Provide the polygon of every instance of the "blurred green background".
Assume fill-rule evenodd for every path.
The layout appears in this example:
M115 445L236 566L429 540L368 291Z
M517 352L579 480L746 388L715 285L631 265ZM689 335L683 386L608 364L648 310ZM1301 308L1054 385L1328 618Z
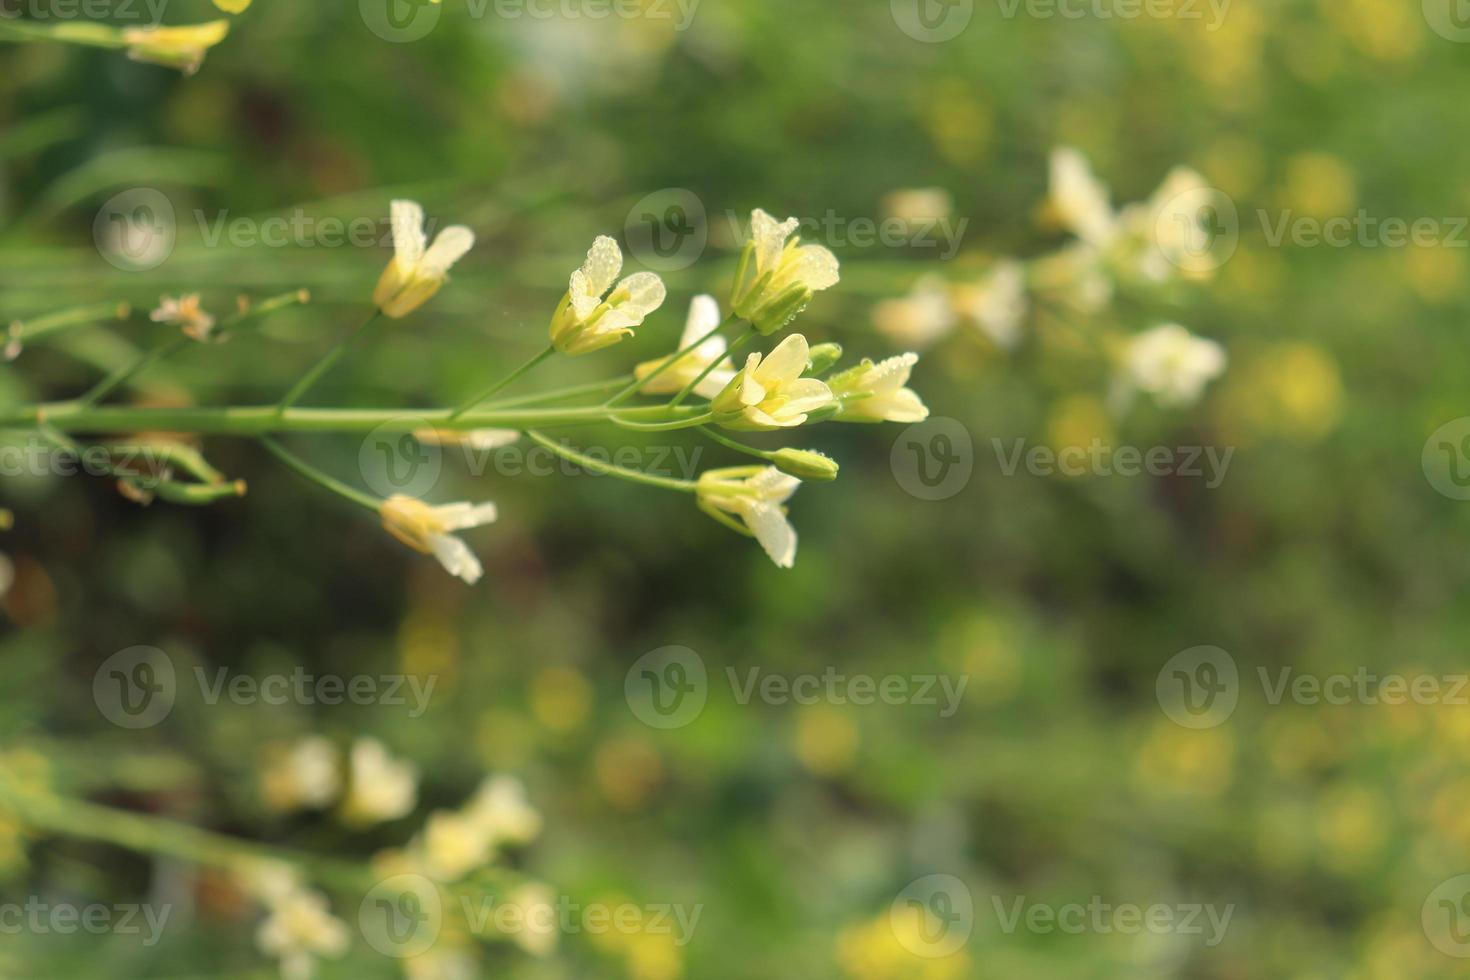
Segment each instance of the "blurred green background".
M314 300L220 346L196 346L143 377L126 398L155 404L267 402L363 314L387 247L209 247L194 214L384 220L391 196L421 199L432 219L474 226L481 241L433 304L364 343L312 396L319 404L449 405L544 347L546 321L592 236L623 234L645 194L684 188L709 212L709 246L691 267L664 272L671 300L627 345L548 369L525 389L597 379L669 350L693 293L727 294L736 251L726 214L883 219L893 190L943 187L967 225L959 254L831 240L844 280L803 314L798 330L875 358L901 350L873 327L873 308L930 274L974 280L994 255L1041 256L1065 241L1044 207L1050 149L1079 147L1121 203L1146 198L1175 164L1191 165L1239 207L1240 246L1211 283L1121 299L1097 320L1124 333L1174 319L1226 346L1230 367L1195 407L1110 410L1106 367L1037 311L1009 354L962 330L926 351L913 380L935 416L958 420L973 439L973 476L958 495L932 502L906 492L891 460L901 427L823 426L796 436L842 462L838 483L804 486L791 503L802 549L788 572L678 498L606 479L444 475L435 498L496 500L501 520L468 536L487 574L469 589L242 440L210 440L209 458L251 493L208 509L134 506L102 479L5 478L0 500L16 517L0 546L16 567L0 642L2 739L68 793L253 839L357 860L409 838L430 806L458 806L487 771L523 777L546 829L514 862L568 897L704 906L689 944L570 935L545 959L491 946L485 976L568 977L1419 978L1463 975L1420 923L1426 897L1470 866L1470 706L1269 703L1256 673L1464 673L1468 512L1426 480L1425 439L1465 411L1466 235L1453 224L1470 210L1470 53L1403 0L1233 0L1222 17L1043 17L982 0L958 36L935 44L906 35L887 2L702 0L683 31L667 18L508 17L450 1L427 36L400 44L372 32L359 5L256 1L193 78L105 51L42 43L0 46L0 323L94 301L132 303L132 320L29 348L0 374L5 404L65 398L167 331L143 317L162 293L200 292L210 310L306 286ZM10 977L271 976L251 939L255 912L219 897L190 867L26 832L12 822L0 834L4 900L171 901L181 922L151 948L130 937L5 935L0 970ZM440 678L431 708L180 704L162 725L134 733L107 724L90 696L99 664L138 643L231 674L412 672ZM267 810L255 785L268 743L314 732L342 741L373 734L422 771L417 815L365 833ZM969 675L962 708L948 719L921 705L737 704L725 669L786 674ZM993 444L1084 445L1096 437L1111 445L1232 447L1236 452L1218 489L1186 477L1006 475ZM1234 905L1225 938L1002 929L991 900ZM111 196L135 186L160 190L180 215L177 247L156 269L124 272L98 256L92 223ZM708 705L686 728L656 730L629 711L623 679L639 656L670 644L696 650L711 674ZM1226 723L1192 731L1161 710L1155 681L1172 655L1205 643L1229 651L1242 677L1239 704ZM973 935L953 956L916 957L890 927L890 905L909 883L932 873L959 877L975 900ZM1447 240L1425 247L1272 245L1267 223L1359 213L1442 222ZM580 445L685 445L710 466L742 462L710 442L571 430ZM319 436L291 445L343 479L357 478L360 439ZM399 966L358 943L320 977L396 977ZM167 6L170 24L221 16L182 0Z

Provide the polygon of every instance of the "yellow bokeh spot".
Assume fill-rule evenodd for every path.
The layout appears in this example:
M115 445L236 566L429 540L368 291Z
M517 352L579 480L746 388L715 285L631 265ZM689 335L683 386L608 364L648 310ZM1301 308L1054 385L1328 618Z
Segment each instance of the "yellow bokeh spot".
M1232 736L1223 728L1187 730L1165 719L1155 722L1135 760L1135 776L1143 787L1157 792L1208 797L1218 796L1230 783L1233 773L1235 746Z
M531 680L530 702L534 715L543 726L555 732L563 733L579 730L587 720L592 697L591 686L581 672L569 666L554 666L541 669Z
M610 740L598 748L593 762L597 783L605 798L615 807L625 810L635 810L645 805L652 793L662 781L664 773L662 758L649 740L641 736L626 736Z
M1310 152L1295 155L1287 162L1283 192L1287 207L1301 214L1323 218L1348 214L1356 204L1358 192L1356 178L1346 164L1339 158L1328 153Z
M798 716L795 737L795 750L798 758L807 769L817 775L834 776L850 770L855 762L859 743L858 729L846 714L830 706L818 705L803 709Z

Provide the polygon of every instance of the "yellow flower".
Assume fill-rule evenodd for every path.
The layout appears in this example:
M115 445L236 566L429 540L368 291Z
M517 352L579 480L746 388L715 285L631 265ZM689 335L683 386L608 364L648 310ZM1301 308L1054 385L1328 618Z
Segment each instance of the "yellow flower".
M660 277L648 271L631 275L614 285L623 264L622 254L616 240L600 235L592 245L582 266L571 274L568 290L553 316L549 330L551 341L558 351L570 355L586 354L614 344L633 334L633 328L642 324L646 316L661 306L667 291Z
M930 414L915 391L906 387L912 368L919 359L917 354L911 352L889 358L876 364L868 359L830 379L831 392L841 401L842 410L836 419L851 422L879 422L888 421L910 423L923 421Z
M1219 343L1195 336L1179 324L1163 324L1131 338L1124 355L1124 368L1126 383L1153 396L1163 406L1184 406L1197 401L1206 385L1224 372L1227 361L1226 353Z
M721 523L740 533L753 535L777 567L789 568L793 565L797 547L797 534L787 519L784 504L794 493L801 481L772 467L748 466L705 471L697 482L696 496L700 509Z
M366 824L395 820L409 813L417 803L417 770L412 764L392 758L384 746L373 738L360 738L353 744L350 755L350 790L343 804L343 817L353 823Z
M533 882L519 886L507 898L505 904L518 910L512 930L512 939L522 950L535 956L545 957L555 950L559 937L555 905L558 899L550 888L543 884Z
M1019 338L1020 330L1028 309L1024 266L1015 260L1008 259L998 262L980 283L959 287L955 306L982 333L999 347L1005 349L1013 348Z
M926 348L942 339L951 332L957 319L949 288L941 276L930 274L919 279L907 296L882 301L875 306L873 316L874 326L888 338L898 344Z
M722 362L707 374L694 389L695 394L704 398L713 398L726 386L735 374L733 364L726 356L727 344L725 338L716 336L705 341L659 374L640 389L646 394L673 394L679 392L715 362ZM699 295L692 300L684 331L675 350L681 350L720 326L722 320L717 301L709 295ZM666 357L640 363L635 369L635 377L641 381L659 369Z
M316 956L341 957L349 947L349 933L346 924L332 915L326 898L319 893L303 888L288 870L281 870L272 882L264 875L254 888L266 904L268 915L256 932L256 943L263 953L281 961L281 975L289 980L304 980L314 975Z
M835 399L828 385L818 379L802 377L809 364L809 346L804 336L793 333L763 358L759 353L751 353L745 366L713 400L711 406L718 424L730 429L769 430L798 426L805 422L809 413L831 405Z
M478 505L462 502L439 506L431 506L411 497L395 495L382 502L379 511L386 530L400 541L422 553L434 555L447 571L472 585L482 576L482 567L468 547L449 532L477 527L493 522L498 514L495 505L487 502Z
M168 323L180 326L185 334L196 341L204 342L211 339L216 321L214 317L200 307L200 295L196 293L174 298L167 296L161 297L160 306L149 314L153 322Z
M243 12L251 5L251 0L213 0L216 7L223 11L233 14L238 14Z
M1050 205L1063 225L1092 247L1101 248L1109 244L1117 230L1116 218L1110 205L1107 189L1095 176L1086 158L1078 150L1063 147L1053 150L1050 159Z
M745 247L737 277L733 306L737 315L750 322L763 334L768 335L782 328L808 304L815 292L827 289L839 282L839 262L828 249L819 245L800 245L800 236L794 235L800 220L794 217L779 223L765 211L756 208L751 217L751 238ZM753 275L746 277L752 257L754 262Z
M527 800L524 786L519 780L509 776L494 776L484 781L466 809L466 816L488 839L491 846L497 847L504 843L519 845L530 842L541 832L542 816Z
M437 811L430 815L423 832L422 851L426 869L435 880L448 883L456 882L466 874L484 865L490 857L490 841L467 815L450 811Z
M391 224L395 256L381 276L372 299L384 315L397 320L419 308L440 289L448 277L448 270L473 247L475 236L467 227L457 225L444 229L430 247L424 229L424 211L418 203L395 199L391 204Z
M338 750L331 740L322 736L308 736L288 746L275 746L269 751L267 764L261 772L262 792L268 807L279 812L324 808L338 796L342 787Z
M158 64L179 69L188 75L195 74L202 63L208 50L222 41L229 34L229 20L221 19L197 25L178 27L142 27L125 29L122 33L122 39L128 46L128 57L136 61Z

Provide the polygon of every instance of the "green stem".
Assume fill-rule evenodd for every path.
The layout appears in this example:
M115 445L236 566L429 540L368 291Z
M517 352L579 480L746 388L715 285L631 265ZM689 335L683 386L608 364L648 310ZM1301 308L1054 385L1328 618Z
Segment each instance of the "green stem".
M776 452L762 450L725 437L714 429L708 426L700 425L699 432L713 441L737 452L769 461L775 458Z
M131 307L126 303L100 303L47 314L26 321L16 320L9 325L8 341L19 349L19 345L39 339L51 333L108 320L124 320L131 314Z
M280 414L275 406L227 407L182 407L86 406L72 401L30 406L0 413L0 429L31 429L44 422L58 431L100 434L157 431L250 437L286 432L366 433L377 429L398 434L428 427L459 431L491 427L519 429L606 422L613 413L626 422L669 422L701 417L708 411L700 407L643 406L610 412L602 406L535 408L479 409L451 421L448 409L418 411L399 408L345 409L294 408Z
M616 414L609 416L609 421L622 428L639 431L668 431L694 427L702 425L713 418L713 413L705 412L704 414L685 419L666 422L659 422L647 423L627 420Z
M714 359L668 403L669 407L677 407L714 369L721 359ZM727 357L735 353L755 336L756 331L753 326L748 328L746 332L736 337L731 343L727 351Z
M692 481L653 476L648 474L591 458L549 438L536 430L527 430L526 435L541 446L569 461L576 463L591 472L618 477L633 482L649 486L692 493L697 485Z
M376 310L353 332L341 340L309 370L302 376L277 405L276 410L278 414L283 414L300 400L315 383L341 359L348 349L380 316L380 311Z
M9 18L0 18L0 37L9 37L17 40L58 42L113 49L125 47L126 43L118 29L103 24L87 23L64 23L45 25L30 23L19 23Z
M669 355L648 375L641 379L635 379L631 384L608 399L604 404L609 407L616 405L639 391L649 382L653 380L670 368L680 359L717 334L739 318L731 314L715 328L682 349ZM712 364L721 360L717 358Z
M222 836L171 820L93 804L80 800L19 791L5 779L0 777L0 802L16 812L24 822L49 833L106 843L137 852L168 856L237 873L247 873L266 862L280 862L306 868L314 878L358 891L373 881L370 873L357 865L302 855L248 841Z
M450 420L456 419L505 388L540 364L556 352L554 346L548 346L525 363L497 382L462 404L451 413Z
M94 406L122 385L152 364L170 356L191 342L187 336L178 336L144 353L132 362L124 366L105 378L79 399L80 404L86 407Z
M352 488L308 464L303 460L287 451L275 440L269 436L262 436L259 441L284 464L302 477L367 509L376 512L379 508L381 502Z
M573 398L583 395L599 393L625 385L631 376L625 375L616 378L529 395L491 402L488 407L498 409L532 404L565 398Z

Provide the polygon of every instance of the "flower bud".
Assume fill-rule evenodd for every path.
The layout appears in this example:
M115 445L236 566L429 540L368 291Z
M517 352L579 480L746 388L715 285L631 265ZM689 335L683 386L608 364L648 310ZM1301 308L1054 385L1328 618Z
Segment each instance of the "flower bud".
M826 482L835 480L840 469L836 461L818 452L791 448L784 448L777 451L772 458L774 465L784 473L806 481Z
M805 374L811 377L820 377L833 367L841 358L843 350L840 344L829 342L812 347L809 352L809 362Z

